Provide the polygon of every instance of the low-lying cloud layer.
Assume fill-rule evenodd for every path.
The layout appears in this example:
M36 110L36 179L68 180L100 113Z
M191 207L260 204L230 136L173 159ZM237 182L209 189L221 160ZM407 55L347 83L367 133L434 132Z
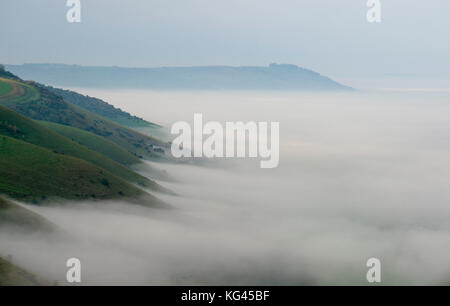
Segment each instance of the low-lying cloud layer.
M173 210L150 209L120 202L102 203L74 203L65 207L31 207L61 227L69 235L56 240L34 236L24 236L4 230L0 232L0 253L13 255L14 261L47 278L65 284L65 260L77 256L82 262L82 284L149 284L154 285L177 284L366 284L366 260L372 256L381 259L383 284L441 284L450 282L450 193L448 186L450 175L450 107L447 94L370 94L220 93L104 92L88 91L91 96L98 96L134 113L144 114L144 118L168 125L177 120L190 121L194 112L203 112L205 120L280 121L280 166L275 169L260 169L256 160L231 160L216 167L203 167L188 165L151 164L152 167L164 169L174 178L174 182L160 182L181 196L157 195L174 206Z

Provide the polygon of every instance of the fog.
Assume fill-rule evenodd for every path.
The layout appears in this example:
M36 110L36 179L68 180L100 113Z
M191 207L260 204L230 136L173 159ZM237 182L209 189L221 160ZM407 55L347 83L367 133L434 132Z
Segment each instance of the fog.
M386 285L415 284L448 284L450 280L450 192L448 186L450 175L450 93L445 91L365 92L327 94L240 92L183 92L75 90L98 97L139 116L169 128L173 122L181 120L192 123L193 113L202 113L205 121L280 121L280 165L274 169L260 169L258 159L230 159L201 166L148 162L152 167L167 171L174 181L160 183L176 192L178 196L154 194L174 207L170 210L152 209L121 202L74 203L61 207L26 206L57 224L68 235L56 238L13 234L7 230L0 231L0 253L12 255L15 262L48 279L65 286L66 260L71 257L80 258L82 265L82 284L207 285L366 284L366 260L373 257L381 259L382 283Z

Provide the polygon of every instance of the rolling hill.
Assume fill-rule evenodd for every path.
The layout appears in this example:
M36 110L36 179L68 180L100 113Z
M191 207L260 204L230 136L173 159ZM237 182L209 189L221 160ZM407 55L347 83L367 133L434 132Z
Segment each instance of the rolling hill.
M140 204L163 207L168 207L155 197L133 185L133 183L152 190L174 194L153 181L128 168L141 161L135 156L142 150L153 156L152 148L157 144L166 145L160 141L135 132L69 103L34 82L24 82L7 71L0 69L0 165L0 194L5 194L13 198L36 203L46 201L50 198L75 199L103 199L126 198ZM29 118L53 121L43 124ZM61 122L67 125L60 125L54 122ZM79 130L73 126L80 126Z
M161 126L147 121L141 118L132 115L100 99L80 94L74 91L61 89L50 86L46 86L45 88L54 93L62 97L67 101L82 108L122 125L132 128L160 128Z
M0 190L0 194L5 194L19 200L37 203L51 198L74 199L112 199L120 197L136 198L146 196L145 192L108 172L83 160L71 156L60 154L20 140L5 136L0 136Z
M82 159L106 170L129 182L135 183L151 189L155 191L164 191L166 190L154 182L138 174L121 164L68 138L61 135L29 119L22 115L4 107L0 106L0 135L11 137L48 149L56 153L68 155Z
M44 121L36 121L41 125L84 146L109 158L123 165L132 169L138 169L145 172L150 177L154 179L166 181L173 181L166 171L155 169L135 156L114 143L102 137L80 129L55 123ZM158 187L157 191L161 191L167 193L174 194L166 189L162 190Z
M41 125L84 146L105 156L125 166L130 166L140 164L142 161L138 158L118 145L110 141L105 138L89 132L69 126L46 121L36 121Z
M0 97L0 104L16 111L32 119L52 122L78 128L95 134L103 137L120 146L137 157L158 158L164 158L166 154L160 153L167 150L169 146L166 142L148 136L120 125L110 120L97 115L77 106L67 102L61 97L45 89L44 86L31 82L26 82L10 79L5 77L5 71L0 70L0 83L8 83L2 87L9 86L17 87L16 91L12 96L11 91L7 94Z
M121 200L131 203L149 207L168 208L171 207L137 185L156 191L174 194L153 181L133 171L131 167L142 164L140 157L161 157L160 150L153 149L168 146L163 141L146 136L70 103L36 83L23 81L0 67L0 232L9 234L11 240L18 234L33 238L38 234L44 234L45 239L58 237L62 232L54 224L22 205L3 197L13 198L20 201L35 204L48 204L61 205L68 200L96 200ZM11 256L7 258L0 257L0 286L21 285L50 285L49 282L22 268L13 262Z
M0 96L0 105L9 106L13 106L13 105L32 100L39 99L39 93L36 89L29 85L19 81L0 77L0 88L3 88L3 92Z

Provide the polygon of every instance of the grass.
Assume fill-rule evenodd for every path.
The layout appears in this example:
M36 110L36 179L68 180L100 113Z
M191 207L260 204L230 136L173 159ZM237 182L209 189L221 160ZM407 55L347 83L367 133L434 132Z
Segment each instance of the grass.
M153 190L172 193L154 182L123 165L138 161L137 155L161 156L152 151L153 145L167 145L160 141L126 128L67 102L62 98L50 92L37 83L24 82L13 75L0 71L0 81L8 84L3 86L6 93L8 85L13 88L1 97L0 103L9 108L0 105L0 192L20 200L36 202L43 201L50 197L57 197L69 199L85 199L90 198L105 199L121 197L137 198L144 197L145 201L136 201L140 204L166 207L161 201L129 183L135 183ZM81 134L77 129L71 130L74 140L41 125L31 119L49 121L85 131ZM114 160L104 155L106 148L113 148L113 142L116 146L109 154L119 161ZM108 144L101 152L100 146ZM119 153L118 146L122 148Z
M9 106L15 105L17 104L26 103L30 101L34 101L40 98L40 95L38 90L32 86L26 83L4 78L0 78L0 83L4 87L10 86L11 90L7 93L0 96L0 105Z
M61 97L56 95L39 85L34 85L34 90L38 90L39 98L35 99L28 94L28 101L17 103L10 101L3 103L15 111L35 120L47 121L77 128L81 129L105 138L114 143L120 146L137 157L160 158L165 156L155 151L153 146L156 146L168 149L169 145L161 140L145 135L90 112L82 108L67 102ZM25 91L28 84L22 84Z
M6 136L21 140L50 150L57 153L68 155L82 159L106 170L129 182L135 183L155 190L161 190L158 184L140 175L121 164L81 144L55 132L7 108L0 106L0 135ZM85 131L80 131L79 136L74 136L79 132L76 130L70 131L74 137L79 138L88 139L91 145L97 141L100 146L107 141L102 142L96 138L101 138L94 135L93 139L86 135Z
M132 128L151 128L158 129L162 127L160 125L150 122L144 120L139 118L131 118L119 116L113 117L108 118L119 124Z
M161 140L148 136L93 113L85 109L67 102L60 96L53 93L40 84L22 81L19 79L13 79L14 75L8 77L0 77L0 83L3 83L3 87L11 86L13 88L8 93L0 96L0 105L6 106L32 119L52 122L81 129L105 138L121 147L137 157L158 158L165 158L163 154L155 151L153 146L169 149L169 145Z
M82 129L104 137L113 142L140 158L144 157L155 158L159 158L162 156L158 153L154 152L150 145L153 145L168 148L168 144L158 139L150 137L128 128L122 126L114 122L91 113L75 105L71 105L74 113L83 114L85 120L82 124L78 124L78 122L72 122L68 125Z
M39 121L40 124L63 136L64 136L74 141L115 161L126 166L130 166L141 163L141 160L118 145L100 136L77 128L45 121Z
M88 96L82 95L76 92L47 86L46 88L52 92L62 97L67 101L73 104L83 108L91 112L125 126L132 128L160 128L161 126L144 120L128 113L100 99Z
M78 199L106 199L122 197L137 197L145 195L143 191L106 171L78 158L57 153L20 140L4 136L0 136L0 181L0 193L25 201L34 202L44 201L49 198Z
M0 79L0 97L9 93L11 92L13 88L9 82L6 82Z

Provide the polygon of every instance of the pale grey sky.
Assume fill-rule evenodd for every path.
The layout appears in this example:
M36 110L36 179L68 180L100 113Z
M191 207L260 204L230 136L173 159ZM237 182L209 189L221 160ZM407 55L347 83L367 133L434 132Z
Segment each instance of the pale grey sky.
M66 0L0 0L0 63L16 64L35 62L146 67L161 66L214 65L266 65L272 62L296 64L334 77L379 76L394 74L435 78L449 78L450 72L450 0L382 0L382 23L372 25L366 21L367 0L96 0L82 0L82 22L69 24L66 20Z

